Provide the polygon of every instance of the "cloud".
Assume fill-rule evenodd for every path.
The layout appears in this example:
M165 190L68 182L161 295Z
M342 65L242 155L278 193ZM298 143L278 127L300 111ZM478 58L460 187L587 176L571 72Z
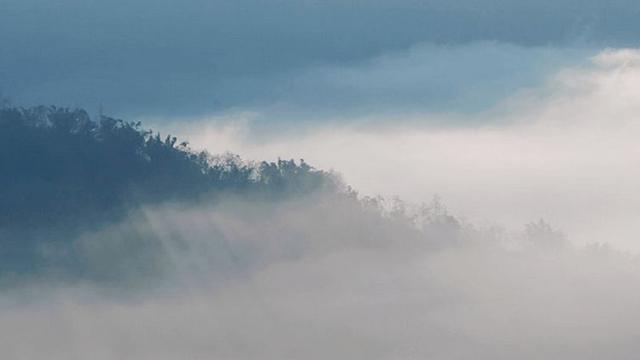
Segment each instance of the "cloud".
M589 47L525 47L493 42L478 42L464 45L438 45L427 43L418 44L406 50L390 52L367 60L340 64L318 64L277 74L224 80L216 83L211 81L198 97L215 88L220 88L216 97L226 104L215 111L204 112L218 117L241 112L254 114L254 128L259 122L264 130L283 128L326 121L332 117L341 121L373 115L391 115L432 112L470 113L485 110L493 106L503 98L522 88L538 85L549 75L563 68L583 63L585 58L598 52ZM194 116L159 111L137 116L147 122L162 123L185 123L206 115Z
M528 5L520 1L459 1L454 4L445 0L309 1L277 0L212 1L192 0L182 2L137 0L128 2L78 1L6 0L0 6L0 42L4 46L0 62L0 80L3 92L19 104L57 104L97 109L101 103L115 115L190 116L233 108L271 105L292 94L286 90L290 82L308 89L314 85L297 84L308 80L317 67L345 67L348 74L353 66L381 56L401 52L423 43L446 47L435 51L435 66L445 65L441 72L452 74L446 60L438 60L447 47L486 42L496 42L524 48L535 47L609 46L636 45L638 6L625 0L609 1L604 9L598 1L539 1ZM490 61L490 54L481 51L477 54L499 79L520 78L522 69L508 69L510 76L501 76L497 64L530 63L527 57L533 55L535 69L536 50L532 55L522 55L517 49L513 63L498 54L496 64ZM422 85L409 86L420 93L411 93L405 102L442 97L440 86L456 94L460 87L449 88L436 78L436 87L424 89ZM343 99L332 93L338 82L327 86L324 99L320 98L316 106L334 107L355 93L347 91ZM405 97L399 86L386 91L369 93L369 103L390 98L398 102ZM439 106L450 104L450 97L446 97ZM305 99L300 106L305 108L310 99ZM462 57L469 62L475 54ZM485 93L481 87L476 93Z
M635 235L639 231L637 219L640 202L636 189L640 174L632 165L637 152L638 125L636 119L640 112L637 86L640 70L636 62L638 50L629 49L604 51L593 57L590 64L564 68L548 78L543 85L517 91L490 110L469 114L386 114L353 118L329 118L327 126L317 125L301 130L283 131L280 136L266 135L252 129L250 116L244 123L203 120L190 126L168 127L191 141L194 146L207 148L213 151L230 150L251 158L303 158L321 168L333 168L342 173L346 181L364 194L398 195L404 199L426 200L439 193L456 212L472 219L516 225L541 216L562 227L575 242L607 241L622 247L637 250Z
M521 88L537 85L549 74L561 68L578 63L595 51L588 48L523 47L491 42L480 42L465 45L447 46L428 44L416 45L405 51L389 53L356 64L316 66L273 80L275 87L272 102L262 106L248 107L260 113L271 126L285 119L297 123L336 117L343 118L385 114L421 112L439 112L468 113L485 109ZM252 87L263 88L262 83Z
M323 203L321 196L268 203L231 200L214 205L182 207L168 206L147 208L119 225L86 236L99 236L107 245L109 237L123 237L122 226L134 226L164 244L174 276L164 287L124 292L89 284L70 286L23 284L22 288L5 290L0 297L0 342L4 357L15 359L66 359L73 357L98 359L173 359L177 357L240 359L326 358L373 359L435 357L445 359L475 357L480 359L562 357L569 360L596 357L631 359L638 352L635 337L639 291L638 263L631 258L601 247L539 251L524 239L519 248L505 248L499 232L463 229L464 241L436 249L429 245L432 240L446 240L439 236L427 238L389 218L382 221L350 201Z
M35 86L20 82L7 86L6 92L18 103L50 103L87 106L96 110L101 103L107 111L143 118L178 120L210 113L221 113L237 110L260 112L264 122L271 124L299 122L311 122L331 116L353 116L400 111L445 111L468 112L486 108L521 87L534 85L552 71L580 61L594 51L587 47L558 48L554 47L526 47L490 42L479 42L470 44L446 46L430 44L419 44L402 51L391 51L372 58L344 63L309 64L305 66L288 68L275 72L250 71L246 74L215 71L210 65L185 64L180 60L172 61L170 69L161 69L145 64L136 70L103 68L72 73ZM209 62L211 58L200 58L193 61Z

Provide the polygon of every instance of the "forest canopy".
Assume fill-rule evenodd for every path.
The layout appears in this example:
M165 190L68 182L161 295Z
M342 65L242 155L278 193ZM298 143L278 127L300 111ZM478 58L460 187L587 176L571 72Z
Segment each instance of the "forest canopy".
M218 192L238 192L264 196L283 196L294 193L307 193L323 187L332 187L338 184L335 176L313 168L303 161L285 160L271 162L245 163L236 155L229 154L213 156L204 151L196 152L190 149L187 142L178 142L177 138L170 135L164 136L143 128L139 122L130 122L103 116L94 122L85 110L41 106L29 108L0 108L0 133L3 139L0 144L0 226L56 224L61 221L86 221L88 217L101 220L118 215L131 206L175 200L186 200Z
M254 162L245 162L238 155L228 154L213 156L205 151L197 152L171 135L163 136L145 128L138 122L131 122L104 116L94 121L85 110L41 106L28 108L6 107L0 108L0 241L0 275L50 272L52 268L74 274L84 274L95 265L85 260L76 240L84 233L103 229L126 220L133 213L146 207L172 203L215 204L221 197L236 196L246 199L279 200L323 190L338 193L345 189L335 175L315 169L303 161L285 160ZM157 261L149 259L157 249L155 236L140 236L134 232L124 232L116 255L106 257L113 270L119 261L134 262L141 268ZM119 240L109 235L100 246L111 246Z

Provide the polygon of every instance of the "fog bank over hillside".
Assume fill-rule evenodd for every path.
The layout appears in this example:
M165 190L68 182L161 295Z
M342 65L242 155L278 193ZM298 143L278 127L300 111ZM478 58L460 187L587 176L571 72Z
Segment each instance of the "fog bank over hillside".
M361 203L320 194L309 197L269 203L231 199L212 205L147 207L121 223L81 236L77 245L100 275L135 274L146 257L127 264L137 234L154 244L145 254L157 254L156 270L165 270L164 281L121 283L108 281L53 285L49 282L29 282L0 295L0 342L4 356L13 359L64 359L89 356L93 359L173 359L177 357L248 359L346 359L424 358L535 359L561 356L565 359L633 359L638 350L636 326L640 316L636 305L640 298L639 261L600 244L578 249L569 245L560 234L544 223L534 223L514 234L495 228L479 228L457 221L436 201L410 220L397 205L382 211L375 202Z
M391 358L568 359L633 359L638 352L637 331L640 278L638 258L616 249L613 232L593 241L576 238L537 216L514 226L464 220L437 197L425 202L366 196L346 184L338 174L315 168L301 160L246 162L234 155L216 156L193 150L181 140L146 130L140 124L104 117L95 121L84 111L51 107L5 108L0 111L0 127L9 140L3 141L0 184L0 345L2 356L11 359L174 359L179 357L245 359L387 359ZM525 140L544 131L545 127L519 125L493 134L486 139L508 139L511 131ZM412 177L416 168L397 165L377 149L364 165L379 161L387 171L404 171ZM376 138L376 132L352 133L355 147ZM449 134L458 140L462 128L432 133L416 133L416 138ZM388 132L389 137L401 151L411 138ZM483 205L490 215L496 202L488 200ZM465 183L472 187L479 178L467 177ZM473 141L487 133L468 133ZM449 164L461 159L450 153ZM478 160L488 155L475 152Z
M560 227L577 243L604 241L635 252L640 250L638 245L640 197L637 191L640 175L635 164L638 153L637 141L640 130L637 119L640 114L639 103L640 57L636 49L611 49L601 51L584 65L565 67L546 79L541 86L521 89L490 110L465 115L444 113L393 113L351 118L328 118L323 122L289 127L271 133L254 124L259 113L231 113L228 117L204 118L188 127L182 123L166 126L191 139L193 146L216 150L229 149L249 157L275 158L279 156L300 156L324 169L335 169L362 194L394 196L418 202L427 201L436 194L440 195L455 213L475 222L498 223L514 228L532 219L543 217Z

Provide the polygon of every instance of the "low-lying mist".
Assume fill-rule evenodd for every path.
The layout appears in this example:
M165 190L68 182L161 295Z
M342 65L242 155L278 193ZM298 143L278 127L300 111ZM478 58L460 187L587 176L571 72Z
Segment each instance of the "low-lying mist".
M543 221L532 222L520 231L473 226L453 217L437 199L428 205L411 207L400 203L319 192L291 199L259 201L228 197L213 204L166 204L135 209L126 219L97 231L84 232L73 243L88 275L83 281L30 280L2 291L0 310L0 344L7 359L84 359L171 359L180 358L209 359L402 359L425 358L537 359L548 358L577 359L633 359L637 351L640 290L639 264L636 259L603 245L575 248L557 231Z
M338 175L318 170L302 161L246 163L233 156L222 158L194 152L171 136L164 139L131 123L105 118L93 123L84 112L48 108L6 110L0 113L0 127L12 140L3 143L0 197L0 346L2 357L9 359L378 359L635 359L637 352L640 288L639 259L610 247L607 240L582 246L542 219L516 228L471 223L449 212L439 197L423 205L362 196L341 181Z
M519 89L487 111L460 114L458 105L442 112L373 112L369 115L329 117L304 126L257 128L261 114L239 113L206 118L194 123L181 122L167 127L190 139L194 146L216 151L231 150L249 158L301 157L322 169L336 168L349 184L363 194L397 196L414 201L427 201L435 194L441 195L455 214L480 222L496 222L511 227L542 217L564 230L575 243L606 242L616 247L638 252L640 194L637 190L640 176L636 163L639 156L640 119L640 51L636 49L607 49L582 62L551 73L534 86ZM469 77L469 91L475 96L482 92ZM461 71L450 70L458 75L468 70L463 65ZM403 72L406 67L396 66L398 72Z

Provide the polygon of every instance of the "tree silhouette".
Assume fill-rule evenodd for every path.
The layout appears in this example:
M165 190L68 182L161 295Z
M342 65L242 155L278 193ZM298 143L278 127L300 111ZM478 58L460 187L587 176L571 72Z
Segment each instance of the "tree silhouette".
M337 180L330 174L314 169L303 161L280 160L276 162L246 163L236 155L228 154L217 156L190 150L186 142L179 143L177 138L170 135L164 136L145 129L140 124L102 116L94 122L85 110L42 106L27 108L5 107L0 108L0 240L5 254L14 252L12 258L19 262L22 255L31 253L43 243L42 231L71 233L118 220L136 207L170 201L190 201L208 196L213 200L216 194L234 193L246 196L283 197L312 192L317 189L335 186ZM0 268L8 263L0 261Z

